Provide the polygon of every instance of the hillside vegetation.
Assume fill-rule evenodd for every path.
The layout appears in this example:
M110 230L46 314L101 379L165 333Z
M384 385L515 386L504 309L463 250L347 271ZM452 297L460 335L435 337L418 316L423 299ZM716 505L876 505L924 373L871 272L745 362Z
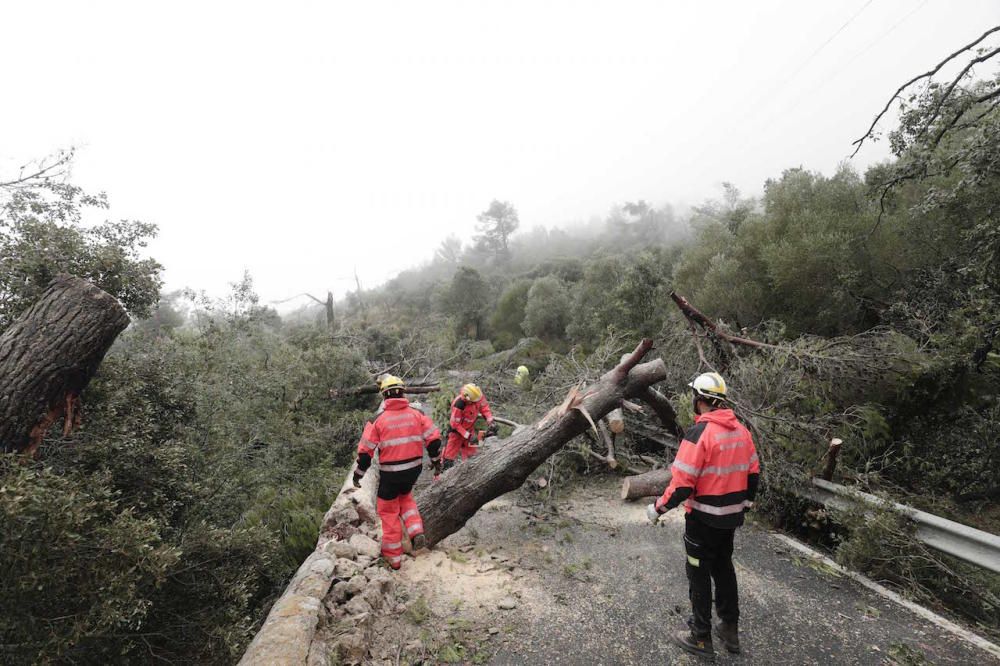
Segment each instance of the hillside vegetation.
M607 218L567 230L519 230L515 204L495 200L481 215L475 239L444 239L433 260L373 290L350 294L329 322L323 308L307 308L284 318L259 302L248 275L220 303L191 292L160 295L159 265L143 249L156 229L139 221L86 225L83 214L107 203L73 186L41 179L4 190L0 219L0 329L7 327L60 270L84 276L121 300L136 321L113 348L84 397L85 426L66 438L53 430L36 460L0 456L0 608L0 652L0 661L231 663L241 654L270 605L315 542L319 521L339 487L375 398L330 401L327 389L362 384L384 369L414 380L435 376L452 389L470 372L483 385L497 412L524 422L537 417L579 380L595 377L644 336L652 337L671 374L662 387L683 419L690 420L686 382L710 365L728 377L740 415L753 426L766 468L762 513L779 524L819 535L847 561L924 599L944 603L988 627L1000 626L998 579L923 550L891 516L833 528L792 493L818 465L830 437L843 437L842 479L995 532L1000 531L1000 359L993 345L1000 330L1000 113L993 102L1000 79L945 89L933 86L909 101L890 140L895 158L859 174L848 163L829 175L792 168L765 182L761 197L745 197L733 187L686 214L642 201L613 206ZM675 290L729 330L773 346L764 349L734 346L690 328L668 295ZM557 487L592 467L586 456L568 449L549 466ZM532 390L515 388L512 371L522 362L532 370ZM637 436L622 456L649 453ZM449 394L433 399L439 426Z

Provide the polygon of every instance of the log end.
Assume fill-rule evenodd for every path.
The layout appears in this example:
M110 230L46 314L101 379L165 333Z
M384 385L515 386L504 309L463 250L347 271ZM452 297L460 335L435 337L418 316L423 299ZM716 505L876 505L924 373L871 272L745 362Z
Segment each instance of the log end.
M623 482L622 489L619 497L623 500L627 500L628 498L630 483L630 479L626 478Z

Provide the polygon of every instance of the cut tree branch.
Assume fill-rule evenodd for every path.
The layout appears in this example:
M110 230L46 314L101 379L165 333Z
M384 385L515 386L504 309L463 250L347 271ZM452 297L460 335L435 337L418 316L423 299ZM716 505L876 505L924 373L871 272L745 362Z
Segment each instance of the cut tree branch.
M733 335L719 328L717 324L693 306L683 297L672 291L670 297L689 321L697 324L714 335L733 344L749 346L756 348L781 349L779 346Z
M329 389L329 397L334 400L347 397L354 397L362 395L376 394L380 392L380 387L376 384L372 384L347 388L333 388ZM416 383L404 385L403 390L405 394L426 394L436 392L441 390L439 385L435 382L423 383L425 382L416 382Z

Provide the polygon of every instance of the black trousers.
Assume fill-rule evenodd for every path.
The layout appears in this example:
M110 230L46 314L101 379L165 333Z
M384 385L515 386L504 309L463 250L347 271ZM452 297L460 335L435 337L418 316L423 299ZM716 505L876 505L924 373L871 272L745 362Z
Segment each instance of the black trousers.
M711 632L712 608L712 584L714 580L716 613L723 622L735 624L738 620L739 610L737 580L732 558L735 529L713 528L688 515L686 519L684 541L687 558L686 569L689 585L689 595L693 612L689 625L694 635L700 637L709 636Z
M379 476L379 483L377 491L377 497L384 500L392 500L402 494L405 495L411 491L421 472L421 467L418 466L407 470L397 471L380 471Z

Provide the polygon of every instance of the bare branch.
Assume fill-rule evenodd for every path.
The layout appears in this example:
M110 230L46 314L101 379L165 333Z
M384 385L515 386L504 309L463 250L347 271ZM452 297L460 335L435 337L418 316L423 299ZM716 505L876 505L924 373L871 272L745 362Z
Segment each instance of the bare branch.
M325 300L321 300L310 294L305 292L303 292L290 297L285 299L279 300L273 300L269 303L276 304L282 304L293 300L301 296L305 296L311 299L317 303L321 305L325 305Z
M0 188L14 188L28 185L37 180L45 180L65 175L74 155L74 150L61 151L55 155L36 162L35 170L25 175L24 170L28 165L22 166L18 177L12 180L0 183Z
M990 35L1000 30L1000 26L995 26L984 33L974 41L954 52L931 69L911 79L898 88L888 101L883 109L876 116L868 130L857 140L851 143L857 147L849 157L853 158L860 150L865 140L871 138L876 125L888 111L892 104L906 88L920 80L932 77L948 63L963 53L971 49L981 42Z

